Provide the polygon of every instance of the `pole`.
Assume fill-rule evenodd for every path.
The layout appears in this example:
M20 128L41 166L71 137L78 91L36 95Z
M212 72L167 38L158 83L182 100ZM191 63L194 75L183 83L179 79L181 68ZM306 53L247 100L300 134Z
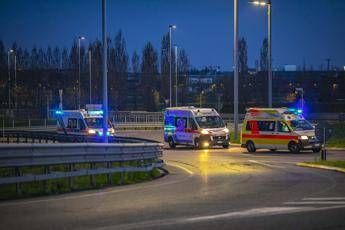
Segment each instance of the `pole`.
M271 108L272 108L272 56L272 49L271 30L271 1L269 1L267 5L268 9L267 13L268 17L268 107Z
M80 42L81 44L80 39L82 38L78 37L78 108L80 111Z
M178 104L178 72L177 74L178 69L177 56L177 51L178 47L176 45L175 48L175 103L176 103L175 105L177 108Z
M8 58L8 107L10 111L11 108L11 76L10 61L10 52L9 50L7 54Z
M17 66L16 68L17 64L17 57L15 53L14 56L14 88L13 93L12 93L14 98L15 108L17 108L17 96L16 92L17 84L17 70L16 72Z
M238 76L239 78L238 71L238 0L234 0L234 55L234 82L234 135L236 139L238 135L238 121L239 123L238 116Z
M172 26L169 26L169 104L171 108L172 106L172 78L171 74L172 70L172 57L171 53L172 49L171 51L172 41Z
M89 51L89 104L93 103L92 102L92 85L91 87L92 81L92 63L91 48Z
M103 77L103 130L104 142L107 143L108 141L107 133L108 129L108 95L107 88L108 90L107 83L107 46L106 33L107 35L106 28L106 0L102 0L102 30L103 50Z

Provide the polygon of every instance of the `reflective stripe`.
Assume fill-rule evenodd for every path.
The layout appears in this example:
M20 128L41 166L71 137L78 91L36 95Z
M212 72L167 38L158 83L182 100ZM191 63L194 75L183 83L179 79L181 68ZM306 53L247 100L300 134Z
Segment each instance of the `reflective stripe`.
M256 138L273 139L285 139L283 140L289 139L298 140L298 136L283 135L261 134L242 134L242 138Z

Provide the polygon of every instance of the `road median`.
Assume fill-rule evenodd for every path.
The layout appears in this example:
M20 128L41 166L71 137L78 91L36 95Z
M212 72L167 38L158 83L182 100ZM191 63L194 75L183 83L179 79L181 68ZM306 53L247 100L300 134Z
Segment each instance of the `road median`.
M297 166L305 167L322 169L327 170L334 171L338 172L345 173L345 161L319 161L317 162L303 162L297 163Z

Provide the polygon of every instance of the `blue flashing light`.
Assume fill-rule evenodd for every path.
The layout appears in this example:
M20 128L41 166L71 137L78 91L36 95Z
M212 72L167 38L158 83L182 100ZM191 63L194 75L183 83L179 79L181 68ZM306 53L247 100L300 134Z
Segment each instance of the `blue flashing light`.
M98 136L103 136L103 132L98 132Z
M55 114L58 115L62 115L63 113L63 111L59 110L55 111Z
M93 111L88 111L88 114L91 115L95 116L102 115L103 115L103 111L101 110L95 110Z
M298 109L297 112L297 114L302 114L303 113L302 109Z
M107 136L110 136L110 132L108 130L107 132Z

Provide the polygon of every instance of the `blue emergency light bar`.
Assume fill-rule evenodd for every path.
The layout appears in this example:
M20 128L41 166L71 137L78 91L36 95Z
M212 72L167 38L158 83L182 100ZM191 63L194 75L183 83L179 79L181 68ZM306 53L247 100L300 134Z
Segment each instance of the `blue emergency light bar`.
M303 113L303 110L301 109L289 108L288 111L297 115L299 115Z
M88 114L92 116L92 115L95 116L103 115L103 111L101 110L91 110L93 111L88 111Z
M63 113L64 112L60 110L56 110L55 113L57 115L62 115Z

